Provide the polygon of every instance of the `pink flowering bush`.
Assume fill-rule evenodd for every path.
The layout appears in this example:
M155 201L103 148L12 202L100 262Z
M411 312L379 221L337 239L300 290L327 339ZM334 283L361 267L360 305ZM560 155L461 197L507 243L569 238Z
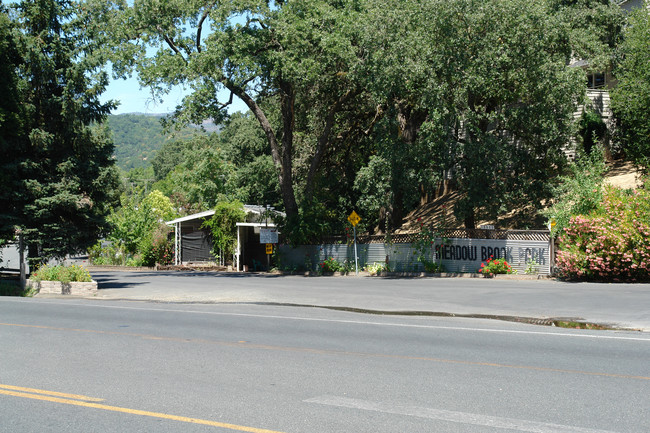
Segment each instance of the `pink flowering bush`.
M568 225L558 240L558 251L556 259L559 277L567 279L576 279L610 281L637 281L650 279L650 194L647 188L630 193L613 187L606 187L601 206L587 216L579 215L571 218Z

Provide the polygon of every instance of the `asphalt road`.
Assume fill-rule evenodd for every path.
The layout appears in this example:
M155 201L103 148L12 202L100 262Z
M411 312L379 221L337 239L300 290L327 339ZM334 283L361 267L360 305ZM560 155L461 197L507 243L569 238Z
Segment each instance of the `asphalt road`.
M572 330L484 320L371 315L311 308L237 304L177 304L108 300L0 298L0 406L2 410L0 432L149 432L205 431L226 432L512 432L631 433L650 432L650 334L637 332Z
M389 278L363 277L321 277L285 276L260 274L194 272L92 272L99 285L98 298L160 301L165 302L262 303L345 307L386 312L420 311L460 315L489 316L513 316L537 319L564 318L634 329L650 330L650 284L619 284L565 283L552 280L524 280L469 278Z

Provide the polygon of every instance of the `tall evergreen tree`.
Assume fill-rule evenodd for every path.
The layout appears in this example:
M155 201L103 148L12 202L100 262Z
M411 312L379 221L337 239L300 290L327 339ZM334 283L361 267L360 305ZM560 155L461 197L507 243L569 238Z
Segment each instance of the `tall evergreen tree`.
M0 96L0 147L0 185L3 185L0 189L0 241L5 241L13 238L16 225L18 221L16 211L16 193L18 189L18 166L16 156L20 151L20 144L21 131L18 77L16 73L17 67L20 62L20 58L12 30L12 24L4 8L0 4Z
M113 147L102 124L114 103L101 104L98 99L107 84L107 78L102 69L103 59L95 55L96 50L86 24L78 18L79 4L66 0L25 0L14 6L12 18L18 30L16 34L19 52L23 54L17 69L20 86L21 114L25 123L20 142L12 154L17 170L15 195L9 208L22 231L29 248L29 256L32 261L38 261L51 257L60 257L83 249L94 243L105 225L105 218L117 184L117 179L112 159Z

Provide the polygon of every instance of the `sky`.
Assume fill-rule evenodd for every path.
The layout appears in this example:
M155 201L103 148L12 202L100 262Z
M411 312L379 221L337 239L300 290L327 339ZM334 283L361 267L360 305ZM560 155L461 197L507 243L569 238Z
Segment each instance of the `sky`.
M161 104L154 100L147 89L141 89L135 77L128 79L112 80L105 91L100 98L101 102L105 102L109 100L119 101L119 106L113 110L112 114L138 113L154 114L172 112L181 101L186 92L181 88L177 89L168 95Z
M101 102L105 102L112 99L120 102L120 105L111 114L139 113L150 114L162 114L174 112L176 106L180 104L184 96L188 94L188 90L178 87L163 98L163 102L159 103L153 99L149 90L145 88L141 89L135 76L129 79L111 80L106 90L100 98ZM229 114L236 111L246 111L247 108L243 102L234 96L232 105L228 107ZM225 101L230 95L225 91L220 97Z

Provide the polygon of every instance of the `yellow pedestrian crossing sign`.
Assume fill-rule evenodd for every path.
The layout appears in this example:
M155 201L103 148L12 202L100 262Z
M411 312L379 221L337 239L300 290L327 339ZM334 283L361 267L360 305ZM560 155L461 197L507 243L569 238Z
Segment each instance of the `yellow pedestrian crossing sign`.
M354 237L354 244L355 266L355 272L357 276L359 271L358 264L357 244L356 233L356 226L360 221L361 219L359 215L353 210L351 214L347 218L349 222L353 225Z
M359 223L361 219L359 215L354 211L352 211L352 212L347 218L350 223L354 226L355 226Z

